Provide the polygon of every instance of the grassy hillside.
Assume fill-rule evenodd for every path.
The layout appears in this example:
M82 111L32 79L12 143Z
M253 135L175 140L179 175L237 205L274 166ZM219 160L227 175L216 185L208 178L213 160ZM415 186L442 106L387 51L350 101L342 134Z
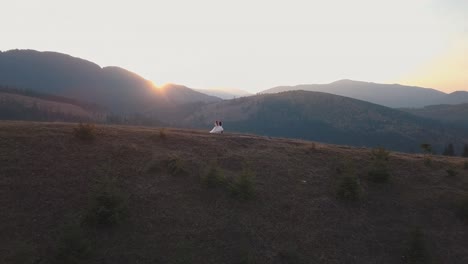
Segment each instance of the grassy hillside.
M431 143L436 151L441 151L442 147L449 142L457 145L461 145L468 140L466 136L468 131L452 127L433 120L423 118L394 109L350 98L319 92L295 91L273 94L266 94L237 99L206 105L199 110L195 111L184 120L183 124L198 127L209 127L216 120L224 120L225 128L231 131L239 131L264 135L306 139L337 144L344 144L358 146L383 146L387 148L408 152L417 152L421 143Z
M211 135L204 131L114 126L99 126L91 130L95 140L84 140L74 136L76 125L22 122L0 122L0 220L0 263L291 263L468 263L468 221L468 210L460 206L468 194L468 173L466 159L391 153L387 162L384 154L371 155L370 149L328 145L304 141L236 134ZM390 175L387 182L376 183L369 171L374 171L376 164ZM216 177L207 177L210 167L217 168L210 173Z

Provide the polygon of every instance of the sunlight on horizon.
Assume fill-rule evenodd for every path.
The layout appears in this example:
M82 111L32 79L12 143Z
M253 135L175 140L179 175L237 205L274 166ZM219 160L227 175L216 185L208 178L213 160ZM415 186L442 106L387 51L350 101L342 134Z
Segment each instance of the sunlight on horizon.
M165 83L159 86L158 87L159 90L165 90L172 85L175 85L171 83Z
M458 43L457 43L450 49L446 52L435 58L406 78L402 78L400 81L414 84L425 87L429 87L441 90L445 92L451 92L459 90L468 90L468 74L468 37Z
M154 89L159 89L159 87L154 81L150 80L149 81Z
M149 80L149 81L151 84L154 90L159 92L164 93L167 89L169 87L175 84L169 83L165 83L161 85L157 85L154 81Z
M67 2L56 0L32 1L8 1L1 6L8 11L0 17L2 36L0 50L19 49L31 49L61 52L92 61L104 66L120 66L153 81L154 87L158 87L157 83L177 83L189 87L203 89L211 87L233 87L255 93L275 86L320 83L328 83L342 79L384 83L400 83L406 85L418 85L445 91L468 90L466 75L467 50L455 47L466 45L465 40L468 34L468 23L465 16L468 12L468 1L452 0L398 0L392 1L358 0L352 1L336 0L322 1L314 0L268 1L264 0L224 2L211 0L189 1L150 1L146 0L124 1L93 1ZM106 12L111 6L113 12ZM86 19L82 19L82 14L86 14Z

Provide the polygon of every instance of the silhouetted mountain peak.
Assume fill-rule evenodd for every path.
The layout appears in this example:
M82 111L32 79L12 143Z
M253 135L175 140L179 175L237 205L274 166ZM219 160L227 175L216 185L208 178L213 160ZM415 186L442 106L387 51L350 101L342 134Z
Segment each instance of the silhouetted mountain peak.
M468 95L468 91L455 91L449 94L450 95L461 95L465 96Z
M434 89L412 86L408 86L397 84L383 84L343 79L327 84L307 84L292 86L280 86L269 89L260 93L274 93L295 90L316 91L329 93L348 97L366 101L390 107L421 107L425 105L433 104L437 103L442 100L447 94ZM468 101L464 99L463 101Z
M101 69L104 74L108 74L116 76L123 79L131 79L140 81L146 83L150 83L150 81L145 79L141 76L135 73L123 68L115 66L107 66Z
M349 79L340 79L342 80L338 80L330 83L331 84L360 84L367 83L369 82L357 81Z
M96 68L101 69L99 65L90 61L77 57L62 53L51 51L40 51L29 49L15 49L9 50L0 54L3 56L13 56L17 59L29 59L27 60L36 59L47 59L44 63L48 63L50 64L58 62L56 61L61 61L65 63L72 64L82 64L87 66Z
M169 105L165 102L176 103L207 102L219 100L220 99L205 95L182 86L169 89L169 93L164 94L158 93L151 81L145 79L137 74L122 68L113 66L103 68L92 62L65 54L54 52L43 52L32 50L12 50L0 53L0 85L21 88L43 93L57 95L94 103L104 106L116 112L144 112L157 109L163 109Z

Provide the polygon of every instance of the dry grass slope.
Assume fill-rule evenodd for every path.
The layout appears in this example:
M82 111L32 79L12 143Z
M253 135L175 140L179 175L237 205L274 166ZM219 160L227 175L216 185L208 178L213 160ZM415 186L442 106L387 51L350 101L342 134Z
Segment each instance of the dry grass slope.
M58 256L64 261L82 260L86 263L337 263L412 263L419 260L434 263L468 263L468 226L466 222L466 198L468 194L468 170L463 169L466 160L454 157L431 156L431 167L424 165L424 156L390 152L386 166L391 172L391 179L384 184L369 183L368 174L373 162L371 149L321 144L304 141L236 134L211 135L204 131L165 129L165 139L159 138L159 129L140 127L96 126L94 142L84 142L75 138L73 132L74 124L20 122L0 122L0 235L0 263L47 263ZM127 216L121 224L107 228L92 228L84 224L69 235L63 233L67 226L79 224L93 206L90 200L100 180L107 177L114 179L126 200ZM222 173L223 181L236 183L247 161L254 176L255 196L250 200L236 199L224 188L207 188L202 180L214 162ZM351 203L338 198L336 191L344 172L342 165L351 161L362 190L359 200ZM448 168L457 171L455 175L447 176ZM62 252L74 252L72 259ZM415 228L421 232L414 235Z

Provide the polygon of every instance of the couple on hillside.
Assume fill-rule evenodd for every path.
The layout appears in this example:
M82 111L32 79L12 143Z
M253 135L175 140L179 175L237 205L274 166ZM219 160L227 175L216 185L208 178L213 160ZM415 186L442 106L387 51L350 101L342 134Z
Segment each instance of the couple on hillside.
M222 122L220 121L215 121L215 127L208 133L223 133L224 130L222 126Z

